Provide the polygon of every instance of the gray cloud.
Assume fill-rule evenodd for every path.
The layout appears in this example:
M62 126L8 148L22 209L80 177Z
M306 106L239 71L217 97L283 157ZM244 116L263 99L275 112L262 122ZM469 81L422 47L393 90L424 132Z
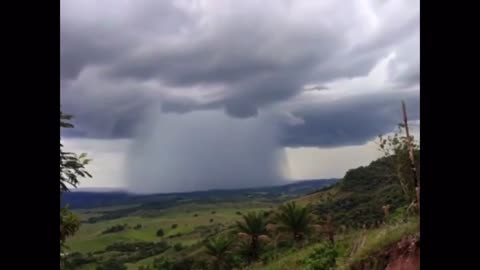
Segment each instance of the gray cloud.
M289 101L303 91L305 85L325 85L338 79L365 76L381 58L395 50L397 57L389 65L389 78L398 88L416 86L419 74L418 51L419 8L417 1L350 1L340 3L336 1L267 1L260 4L255 1L231 1L195 3L191 1L103 1L99 2L62 0L61 37L62 102L64 109L76 115L77 131L68 135L107 138L131 137L138 124L143 122L150 107L160 106L164 113L185 113L202 110L224 110L229 116L241 118L256 117L276 104ZM284 144L289 145L339 145L363 142L368 136L391 126L389 118L381 114L378 118L379 126L355 124L347 118L369 121L375 117L380 101L358 95L340 104L312 101L313 109L295 109L292 113L306 124L285 129ZM328 117L334 117L338 123L352 124L352 128L335 128L326 122ZM387 100L397 98L396 93L390 92L381 97ZM386 108L393 102L380 104Z
M375 93L366 95L359 97L352 97L321 104L305 106L293 110L293 114L304 122L298 125L284 125L285 131L281 133L282 135L281 141L283 145L294 147L306 146L321 147L326 148L347 145L360 145L366 143L377 135L389 133L400 123L402 118L400 101L404 99L407 105L408 113L410 119L419 119L419 100L417 91L405 93Z

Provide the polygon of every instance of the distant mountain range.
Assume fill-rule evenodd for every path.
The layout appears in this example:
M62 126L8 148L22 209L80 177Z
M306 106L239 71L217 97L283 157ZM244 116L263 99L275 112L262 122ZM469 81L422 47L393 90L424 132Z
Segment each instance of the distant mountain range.
M278 186L274 186L253 188L197 191L177 193L147 194L134 194L118 189L98 189L94 188L86 189L80 189L72 192L64 193L62 200L62 205L67 205L71 208L90 208L119 205L132 204L153 205L166 207L178 202L210 201L221 200L227 198L230 200L242 200L250 198L282 199L303 195L314 192L337 183L339 179L314 179L298 181Z

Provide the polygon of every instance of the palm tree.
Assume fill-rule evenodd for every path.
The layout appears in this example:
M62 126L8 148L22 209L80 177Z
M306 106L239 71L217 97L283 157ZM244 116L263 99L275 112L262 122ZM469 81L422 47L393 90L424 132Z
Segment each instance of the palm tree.
M295 202L291 202L286 204L279 207L279 212L276 216L276 220L278 221L279 225L277 229L281 232L287 232L291 233L292 237L297 244L301 242L306 239L304 238L308 235L313 231L314 227L314 219L309 206L301 207L303 206L297 206Z
M261 241L268 241L267 228L266 229L267 222L263 214L261 213L250 212L245 215L242 215L243 221L241 222L237 221L237 227L239 232L239 236L247 241L249 245L249 252L248 256L250 261L254 261L258 259L260 246Z
M210 239L205 245L206 249L207 249L206 254L212 257L214 261L213 265L215 269L219 269L218 270L222 269L226 266L227 256L229 255L231 247L233 243L233 239L228 239L222 236L219 237Z

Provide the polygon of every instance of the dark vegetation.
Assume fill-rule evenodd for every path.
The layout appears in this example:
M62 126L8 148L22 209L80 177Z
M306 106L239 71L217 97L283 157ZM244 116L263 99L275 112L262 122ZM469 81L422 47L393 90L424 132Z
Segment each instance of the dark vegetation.
M85 167L91 160L87 158L85 153L78 155L72 152L64 151L63 146L60 140L60 203L64 199L64 195L68 193L71 188L76 188L79 183L78 178L93 177L87 172ZM75 215L69 210L65 204L63 204L60 209L59 218L59 233L60 255L60 268L65 267L65 262L63 259L63 251L67 248L65 244L67 238L73 236L80 226L80 222L76 215ZM60 128L74 128L70 121L72 119L71 115L64 114L60 110Z
M78 252L68 255L65 260L66 261L66 265L65 269L76 269L84 265L92 263L97 263L98 265L97 269L111 269L108 267L115 267L114 269L124 269L119 267L123 267L125 263L129 263L136 262L143 259L160 254L169 249L169 245L165 242L161 241L162 242L120 242L114 243L106 247L105 250L92 254L84 255ZM108 252L108 256L104 255Z
M109 260L102 262L96 267L96 270L127 270L127 267L122 263L121 262L114 259L109 259Z
M123 231L128 228L126 224L123 225L115 225L106 229L106 230L101 233L103 234L114 233L118 232Z
M385 157L373 162L368 166L350 170L346 174L342 181L331 187L338 190L338 194L334 197L319 204L314 208L317 213L330 213L337 224L346 226L359 228L365 224L368 226L379 223L383 221L384 214L382 210L383 205L389 204L393 211L398 208L405 205L408 202L402 191L398 178L394 174L394 170L390 162L391 157ZM391 177L385 177L385 175L392 175Z

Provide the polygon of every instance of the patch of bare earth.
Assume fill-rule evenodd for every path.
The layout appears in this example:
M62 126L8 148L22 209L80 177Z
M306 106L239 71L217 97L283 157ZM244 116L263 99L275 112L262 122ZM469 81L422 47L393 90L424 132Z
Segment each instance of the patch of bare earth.
M392 247L390 251L388 263L385 269L388 270L420 270L420 241L418 236L413 236L402 240L403 241L398 242L396 246Z
M403 239L377 255L369 258L352 267L352 270L420 270L420 239L419 235L413 235Z

